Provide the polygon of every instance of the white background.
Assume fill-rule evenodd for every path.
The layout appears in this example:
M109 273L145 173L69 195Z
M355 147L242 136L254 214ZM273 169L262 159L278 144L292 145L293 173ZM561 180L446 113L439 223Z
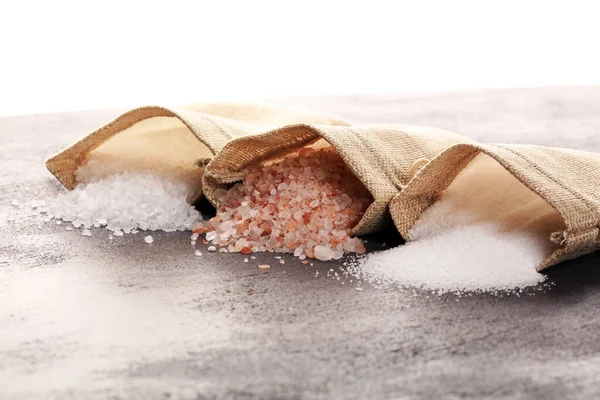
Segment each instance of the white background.
M600 13L595 1L416 1L258 1L84 1L47 0L43 1L1 0L0 9L0 115L133 106L154 103L181 103L211 100L243 100L290 96L365 93L435 91L484 88L600 84Z

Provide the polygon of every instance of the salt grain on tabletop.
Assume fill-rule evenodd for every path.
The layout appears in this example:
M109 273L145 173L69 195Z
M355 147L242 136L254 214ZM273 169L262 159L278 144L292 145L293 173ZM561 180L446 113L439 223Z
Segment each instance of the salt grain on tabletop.
M256 260L256 256L251 256L249 257L253 260Z
M349 237L347 232L358 222L371 202L371 196L361 183L349 170L341 158L335 151L328 149L318 150L303 148L298 153L268 165L254 165L246 168L244 180L226 191L222 190L215 194L220 204L215 217L211 219L203 229L206 240L217 246L227 246L230 252L241 252L245 254L252 252L275 251L283 253L292 253L297 257L309 257L324 260L339 259L347 252L364 253L364 246L360 239Z
M260 269L269 269L271 266L268 264L262 264L258 266Z
M57 220L56 223L57 225L61 225L62 223L62 221L61 220Z
M144 237L144 241L149 244L153 242L153 237L151 235L147 235L149 236Z
M215 252L217 250L215 246L210 246L206 249L210 252Z
M283 265L284 263L285 265L285 260L281 259L280 261L279 259L279 263Z
M74 229L72 226L67 226L66 229L68 231L70 231Z
M247 263L249 262L249 259L248 258L244 258L244 262Z
M202 256L202 252L198 250L196 250L195 253L196 256Z
M91 231L88 229L83 229L81 233L81 235L86 236L91 236Z

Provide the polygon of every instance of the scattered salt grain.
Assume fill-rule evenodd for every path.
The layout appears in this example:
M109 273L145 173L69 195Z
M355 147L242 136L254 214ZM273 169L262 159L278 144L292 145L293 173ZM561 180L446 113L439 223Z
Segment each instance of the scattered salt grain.
M284 263L285 265L285 260L281 259L280 261L279 259L279 263L283 265Z
M210 246L206 249L210 252L215 252L217 250L215 246Z
M147 235L149 236L144 237L144 241L149 244L153 242L153 237L151 235Z
M355 287L355 290L358 291L363 291L363 288L361 287Z
M196 250L195 253L196 256L202 256L202 252L198 250Z
M66 229L68 231L70 231L74 229L72 226L67 226Z
M260 264L258 267L261 269L269 269L271 266L268 264Z
M249 259L248 258L244 258L244 262L247 263L249 262Z
M83 229L81 233L81 235L86 236L91 236L91 231L88 229Z
M62 224L62 220L57 220L56 223L57 225L61 225Z

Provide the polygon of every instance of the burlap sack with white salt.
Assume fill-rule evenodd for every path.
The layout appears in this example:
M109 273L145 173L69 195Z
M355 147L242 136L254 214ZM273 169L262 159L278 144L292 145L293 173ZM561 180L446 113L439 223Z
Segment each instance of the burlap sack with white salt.
M201 195L201 177L204 170L196 165L197 160L210 158L234 138L265 132L280 126L296 123L311 123L329 125L348 125L343 119L287 108L247 104L225 103L213 103L172 108L153 106L134 109L120 116L49 159L46 164L50 172L68 189L72 190L77 185L76 170L90 156L107 162L122 163L125 159L138 168L151 168L162 172L177 171L178 175L184 175L191 188L191 193L187 200L194 203Z
M549 209L559 217L561 229L546 231L546 237L557 245L548 254L547 259L536 269L541 270L550 266L600 249L600 154L565 149L528 145L486 144L457 144L445 150L420 169L403 191L395 196L390 203L390 212L397 228L404 238L409 238L410 229L428 207L438 200L445 189L454 187L454 193L459 196L474 193L471 186L478 185L478 190L485 190L486 185L504 185L500 191L524 193L516 185L524 185L535 196L544 200ZM491 160L502 173L509 172L512 176L509 183L492 178L501 175L478 174L477 170L472 168L473 163L479 162L483 158ZM511 223L524 225L537 211L531 208L525 213L520 212L521 205L515 205ZM471 180L463 182L471 187L456 187L467 164L471 173ZM548 219L546 227L557 227L547 210L540 214L542 219ZM493 209L494 205L490 200L488 208ZM503 204L502 209L511 208ZM482 181L484 175L487 181Z
M239 138L228 143L215 157L207 167L203 179L203 188L205 196L217 207L219 202L215 195L216 190L226 188L228 184L241 181L244 177L244 168L252 164L270 162L297 151L304 146L321 147L333 147L338 153L352 172L364 185L373 197L373 201L358 224L351 230L350 234L357 235L371 233L382 228L389 218L387 210L389 201L400 192L424 161L435 156L452 144L471 141L465 137L445 130L406 125L384 126L334 126L300 124L283 127L260 135Z

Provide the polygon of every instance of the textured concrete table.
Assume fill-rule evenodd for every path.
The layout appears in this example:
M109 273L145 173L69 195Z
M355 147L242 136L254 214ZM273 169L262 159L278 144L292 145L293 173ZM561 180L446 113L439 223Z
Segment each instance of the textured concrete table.
M495 297L487 294L468 297L414 295L411 290L365 288L358 292L349 281L326 278L328 268L340 269L334 264L304 265L290 258L281 266L270 255L261 257L273 266L266 272L243 262L239 254L207 254L196 258L186 233L155 234L152 246L144 243L141 234L107 240L107 231L95 230L89 239L60 225L38 222L32 216L9 222L13 200L26 201L55 195L60 188L43 167L43 159L119 113L108 111L0 118L0 398L134 398L355 399L398 398L592 398L600 396L600 257L599 253L547 270L552 289L529 296ZM600 87L493 91L443 95L395 96L366 96L288 100L283 103L302 105L362 122L398 122L433 125L454 130L484 141L548 144L600 152Z

